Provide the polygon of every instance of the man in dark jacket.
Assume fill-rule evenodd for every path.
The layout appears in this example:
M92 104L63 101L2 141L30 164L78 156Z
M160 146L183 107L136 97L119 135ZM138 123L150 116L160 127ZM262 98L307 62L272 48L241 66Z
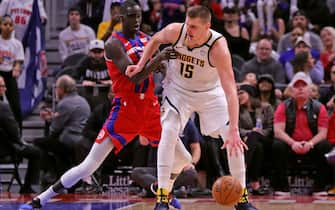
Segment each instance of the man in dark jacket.
M25 177L24 184L20 190L20 193L35 193L31 186L33 184L38 184L39 180L39 176L40 170L39 171L40 151L34 146L29 144L25 144L21 141L19 133L19 127L10 108L8 104L0 100L0 156L3 157L8 155L12 155L14 154L19 157L23 157L28 159L28 166L27 171Z

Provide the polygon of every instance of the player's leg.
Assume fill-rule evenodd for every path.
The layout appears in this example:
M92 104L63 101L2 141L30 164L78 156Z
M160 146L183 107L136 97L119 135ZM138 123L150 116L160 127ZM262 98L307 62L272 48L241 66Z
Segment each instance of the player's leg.
M201 130L203 134L216 138L221 137L224 141L229 124L229 115L227 107L227 103L225 97L215 97L215 89L208 97L203 100L207 100L206 106L199 112L200 124ZM237 178L244 189L244 192L237 206L234 207L238 210L258 210L248 202L248 198L246 186L246 169L245 165L244 152L239 152L238 156L232 155L233 156L227 155L228 159L228 163L230 172L233 177ZM229 145L227 149L229 151Z
M182 171L184 168L186 166L190 164L191 164L192 158L191 154L189 153L180 139L178 138L175 150L175 158L172 167L170 178L170 184L168 190L171 192L173 188L174 183L176 179Z
M34 198L32 202L33 207L39 207L35 205L45 205L49 199L64 191L64 189L67 189L71 187L75 184L81 179L90 175L98 168L107 156L112 150L114 146L112 142L108 136L105 140L100 143L95 143L92 147L88 155L83 162L67 171L62 176L57 182L42 193Z
M178 135L181 127L181 123L177 112L173 111L175 110L167 109L163 115L162 120L162 130L161 139L158 147L157 164L158 185L157 198L157 202L168 203L168 195L170 192L170 185L171 181L170 181L173 165L175 158L175 150L176 148Z

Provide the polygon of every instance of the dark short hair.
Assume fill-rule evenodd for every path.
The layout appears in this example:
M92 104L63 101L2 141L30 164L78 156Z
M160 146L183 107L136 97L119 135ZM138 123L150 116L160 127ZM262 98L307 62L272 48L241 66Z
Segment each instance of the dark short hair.
M121 7L121 3L119 2L112 2L110 6L110 10L111 10L116 7Z
M12 21L12 17L8 14L6 14L1 17L3 18L10 18Z
M236 6L226 6L225 8L224 6L223 12L226 13L232 14L239 13L239 8Z
M128 7L139 6L139 5L136 1L132 0L128 0L124 1L121 5L120 9L120 13L123 15L127 13L127 9Z
M304 10L299 10L295 11L292 15L292 17L301 16L303 16L307 18L307 16Z
M68 15L72 12L76 11L79 12L80 16L81 14L81 9L79 7L73 6L74 7L70 7L68 10Z
M304 64L306 64L308 61L309 56L309 52L302 51L302 52L297 53L294 58L290 61L293 67L294 73L296 73L300 71Z
M187 16L191 18L199 18L207 22L210 22L211 20L211 14L210 10L206 7L201 5L197 5L195 6L189 7L187 11Z

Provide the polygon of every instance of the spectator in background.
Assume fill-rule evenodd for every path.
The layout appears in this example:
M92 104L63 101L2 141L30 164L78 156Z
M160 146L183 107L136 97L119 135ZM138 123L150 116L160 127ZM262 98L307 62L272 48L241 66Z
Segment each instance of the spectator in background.
M274 118L274 130L275 138L272 148L274 175L272 181L272 185L276 195L289 195L287 174L288 162L293 158L301 156L306 156L311 157L311 162L316 168L317 174L314 178L315 182L313 191L315 193L324 191L327 184L330 184L332 177L331 171L324 156L328 152L331 150L331 146L326 139L327 135L328 119L327 112L325 108L322 104L315 100L310 99L310 86L312 83L306 74L302 72L298 72L293 78L289 86L292 87L292 98L287 99L277 107Z
M231 54L239 55L240 56L244 59L246 60L250 58L249 50L250 44L250 37L248 32L247 29L239 25L239 20L240 18L239 13L239 9L236 7L226 7L222 10L224 11L223 19L224 23L223 28L221 24L220 26L216 28L218 32L219 32L226 38Z
M183 22L185 18L186 6L187 6L186 3L188 3L184 0L161 0L162 7L161 14L161 20L159 28L160 29L164 28L166 26L171 23L176 22Z
M189 188L196 187L197 183L197 172L194 168L200 159L201 152L200 143L202 137L197 128L192 120L189 120L185 127L182 135L180 135L180 139L183 143L187 150L191 153L192 157L192 163L186 166L176 180L174 184L174 189L179 189L183 187ZM157 168L156 166L157 160L153 160L155 163L150 163L149 167L142 167L134 168L131 176L134 181L139 185L145 189L147 193L147 196L151 196L153 197L156 192L157 188ZM180 195L185 197L188 195L186 194ZM153 193L151 189L153 189ZM157 156L157 154L154 155Z
M272 75L272 76L277 83L285 83L285 73L283 68L281 64L277 61L271 57L272 47L272 41L266 38L262 38L264 39L259 40L257 44L256 51L256 56L242 66L242 77L243 77L248 73L255 73L257 77L258 77L263 74L268 74Z
M295 45L298 38L299 37L304 37L304 31L302 27L301 26L297 26L292 29L292 30L289 37L292 44L293 48L290 48L280 53L279 61L281 62L283 66L284 66L286 62L292 60L295 54L294 49L295 49ZM319 59L320 53L319 51L315 49L311 49L311 53L314 59L315 58L317 60ZM311 44L310 43L305 39L307 43Z
M7 14L11 17L14 22L14 25L15 37L21 42L25 34L30 18L32 11L33 1L35 0L2 0L0 6L0 16L5 16L3 15ZM43 23L45 24L47 20L47 17L42 0L38 0L38 5L41 18Z
M315 84L311 84L310 89L311 87L311 92L310 97L315 100L319 100L320 96L320 93L319 86Z
M7 90L4 78L1 76L0 77L0 101L4 102L4 103L8 104L8 101L6 97L6 90Z
M294 47L280 54L279 60L281 64L285 67L285 64L293 59L296 53L303 51L310 51L310 52L312 56L316 61L320 59L320 51L316 50L312 48L310 42L302 35L303 36L298 36L296 35L301 34L300 32L301 28L300 30L297 26L294 30L296 32L292 33L291 40L293 41L294 39Z
M40 164L40 150L31 144L23 143L20 138L19 127L9 106L4 102L0 100L0 140L0 156L2 157L8 155L27 158L28 160L28 167L25 176L24 183L19 192L22 194L31 193L36 193L32 188L32 184L39 184ZM0 96L5 89L0 82Z
M314 49L320 52L321 52L323 48L320 36L313 32L308 30L308 26L309 22L307 17L304 11L300 10L299 10L295 12L294 11L292 18L292 28L296 28L294 27L299 26L304 30L304 37L310 44L310 48ZM290 37L292 32L290 32L285 34L280 38L278 45L277 51L280 55L281 54L285 51L292 49L294 45L295 44L291 42Z
M271 105L273 109L274 111L280 102L281 91L280 90L276 90L275 83L273 77L269 74L262 74L258 79L256 89L257 87L258 92L258 96L262 105ZM276 93L276 91L278 92L280 93ZM279 98L278 96L279 94Z
M153 31L156 32L158 31L159 23L161 19L161 8L162 6L160 0L153 0L151 1L152 7L152 9L150 13L150 24L152 28Z
M294 52L294 56L292 60L286 62L285 64L286 76L289 82L292 78L295 73L301 71L305 72L312 79L313 83L318 84L319 84L323 82L324 74L324 70L322 65L319 59L315 60L312 56L311 51L311 46L309 42L304 38L302 37L298 37L298 38L295 45Z
M334 146L335 144L335 112L333 112L329 120L329 124L327 136L328 141ZM333 103L335 106L335 100L334 98Z
M103 14L104 6L105 1L97 0L81 0L77 3L77 7L80 8L81 12L81 22L86 25L90 27L96 32L97 32L98 26L102 19Z
M103 102L107 96L109 90L109 86L113 84L109 76L104 56L104 42L101 40L92 40L89 45L89 51L88 56L83 59L76 65L77 69L75 70L77 74L76 78L78 78L81 83L84 87L84 88L80 90L90 105L91 109L92 109L97 105ZM96 86L100 84L102 86Z
M22 127L22 120L20 102L19 92L18 88L17 79L21 73L23 60L24 60L24 53L22 43L11 35L14 29L14 24L12 19L9 15L5 15L2 19L0 25L0 29L1 33L0 38L0 76L2 76L7 87L6 97L17 122L21 131Z
M110 8L110 20L101 22L98 27L97 38L103 40L104 42L111 36L112 32L121 30L120 13L120 8L121 4L118 2L112 2Z
M251 187L251 193L255 195L263 195L268 193L268 191L260 185L260 178L262 174L261 172L264 166L264 162L269 159L271 153L271 149L273 130L273 110L270 104L261 105L260 101L256 97L256 88L252 86L246 84L242 84L239 88L238 94L239 98L240 109L239 120L239 128L240 134L242 138L246 143L248 147L245 158L246 160L247 173L247 177Z
M330 143L331 143L333 147L332 151L326 154L326 157L328 162L331 166L333 168L333 172L335 175L335 161L334 163L335 157L335 146L334 148L335 142L335 113L334 111L330 118L328 128L327 138ZM327 191L328 195L333 196L335 196L335 187L333 183L333 187ZM334 103L335 105L335 100ZM334 179L333 182L335 181Z
M68 16L69 26L59 33L59 51L62 62L71 55L77 54L79 53L88 54L89 50L89 45L90 41L95 39L95 34L93 30L88 25L81 24L80 20L81 16L79 8L71 7L68 12Z
M324 48L320 55L320 59L322 63L324 68L326 68L329 62L335 58L335 28L330 26L329 26L322 28L322 29L320 33L321 38Z
M282 37L285 32L285 23L283 19L277 16L275 12L277 7L277 2L274 0L257 0L257 14L258 18L253 22L252 31L252 36L250 40L255 41L259 40L260 36L267 34L275 43L278 43L279 39Z
M71 77L64 75L57 79L56 84L56 95L58 102L54 112L48 108L42 109L40 113L41 117L45 120L51 122L50 129L50 133L47 137L35 139L34 144L41 148L44 154L45 158L43 158L47 171L55 173L57 176L62 173L74 164L74 157L73 152L77 149L76 146L80 145L82 134L81 132L85 125L90 113L90 108L85 99L77 94L75 81ZM59 164L55 167L54 163L48 162L49 152L53 154Z
M245 74L243 79L242 77L241 83L245 84L249 84L253 86L256 86L257 84L257 75L254 73L250 72L246 74Z
M39 163L40 159L40 152L37 148L32 145L28 144L22 142L20 136L18 123L16 122L13 114L6 98L5 91L6 93L6 85L4 80L2 76L0 76L0 131L0 145L0 156L2 157L7 155L11 155L19 157L24 157L28 159L28 166L25 178L24 184L20 190L20 193L34 193L31 184L38 184L39 180L40 167Z
M333 104L335 97L335 57L328 65L325 72L326 72L326 74L325 78L330 78L326 80L329 85L331 86L323 88L321 92L320 102L324 104L326 107L329 113L332 113L334 110L334 102Z

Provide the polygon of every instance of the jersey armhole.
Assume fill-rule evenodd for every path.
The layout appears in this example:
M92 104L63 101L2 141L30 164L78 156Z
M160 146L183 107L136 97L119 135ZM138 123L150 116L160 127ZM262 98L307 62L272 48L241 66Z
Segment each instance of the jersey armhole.
M221 38L223 38L223 36L220 36L216 38L209 47L208 53L207 58L208 56L208 62L211 67L215 68L215 66L211 64L210 59L210 52L213 46L216 42L218 40Z
M185 23L183 23L181 29L180 33L179 34L178 38L175 43L172 44L172 48L173 47L178 44L179 41L183 33L184 29Z

